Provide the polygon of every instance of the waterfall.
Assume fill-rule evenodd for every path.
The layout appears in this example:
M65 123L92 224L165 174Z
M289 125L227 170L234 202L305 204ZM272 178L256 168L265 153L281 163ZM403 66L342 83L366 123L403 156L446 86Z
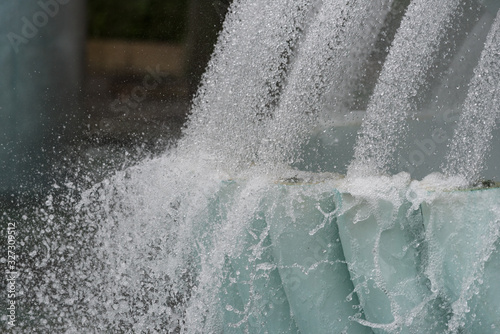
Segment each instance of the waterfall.
M405 133L406 121L409 113L415 110L415 100L420 88L426 84L426 76L434 61L433 56L437 51L447 29L454 17L460 15L461 1L453 0L447 0L437 3L426 0L414 0L410 5L398 31L370 102L363 122L361 131L356 145L354 159L349 169L349 173L356 175L374 175L387 173L389 169L395 162L395 153Z
M193 103L189 120L179 141L162 155L139 162L83 190L73 183L56 184L44 203L30 210L12 209L0 214L2 222L18 224L17 240L22 255L17 280L19 325L13 332L39 332L209 333L358 334L497 333L500 327L500 187L496 182L481 180L481 169L495 166L485 160L489 152L498 154L498 148L489 145L494 139L499 113L500 54L498 1L416 0L409 2L397 0L235 0L230 8L213 55ZM446 109L463 110L443 168L445 176L435 166L421 181L397 169L397 158L411 149L404 140L414 134L420 155L440 159L436 145L446 146L444 139L426 135L435 131L419 120L432 114L431 123ZM342 139L342 134L360 131L355 148ZM328 146L313 137L328 131L336 145ZM454 99L456 87L462 92L464 82L468 84L467 96ZM423 132L409 135L407 128L419 123ZM402 20L391 18L400 6L406 9ZM320 167L313 156L329 150ZM482 52L467 49L484 42ZM496 18L484 16L485 11L495 12ZM347 176L337 173L348 165ZM367 110L351 110L367 103ZM348 156L342 161L331 158Z
M332 117L324 114L325 94L332 89L335 95L329 107L335 113L341 114L346 112L344 105L349 89L355 81L384 23L384 19L391 7L392 0L378 0L368 3L361 1L328 1L323 4L314 21L307 31L304 40L300 45L284 90L273 118L267 125L267 135L261 148L261 153L265 162L292 163L296 159L301 144L317 123Z
M260 141L265 132L265 125L272 115L279 97L296 45L308 23L315 1L310 0L244 1L236 0L231 7L215 50L192 106L191 116L185 131L185 140L179 145L189 151L208 152L228 169L236 170L241 167L247 167L256 160L256 151Z
M444 169L447 175L460 175L470 182L475 182L479 180L490 146L494 130L500 117L500 88L498 84L500 77L500 12L499 12L488 35L480 61L474 72L474 76L469 86L469 91L460 118L459 123L453 138Z

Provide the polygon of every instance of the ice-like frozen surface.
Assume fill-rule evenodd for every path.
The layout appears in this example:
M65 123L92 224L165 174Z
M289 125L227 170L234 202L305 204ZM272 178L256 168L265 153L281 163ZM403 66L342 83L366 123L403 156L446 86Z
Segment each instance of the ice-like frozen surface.
M471 189L469 173L430 174L419 182L406 172L390 175L398 152L410 150L403 144L407 117L418 99L426 100L420 88L451 81L442 68L433 78L434 68L454 31L464 29L457 18L475 20L462 13L461 1L414 0L409 6L385 62L362 126L351 169L345 178L323 158L321 169L313 156L325 151L307 141L310 132L336 127L335 121L324 127L325 118L356 125L365 113L344 110L363 59L371 57L370 45L387 37L384 16L396 10L392 1L235 1L230 10L215 52L193 104L191 119L179 144L158 158L146 160L80 192L70 182L63 197L48 196L45 205L19 219L33 224L21 241L29 250L19 272L20 297L31 309L19 308L19 333L33 327L42 332L292 333L492 333L498 330L500 261L499 257L500 193L494 182L483 181ZM467 122L467 112L477 113L474 94L487 90L495 100L499 81L496 75L483 82L479 77L498 68L497 21L491 29L470 89L462 122ZM410 157L431 158L445 142L440 136L431 135L416 142L421 153L410 151ZM344 170L351 159L335 160ZM479 11L485 9L474 0L469 5ZM335 108L322 108L327 100L335 102ZM1 218L10 221L17 219L5 213ZM341 145L332 145L333 156ZM478 119L478 124L495 127Z

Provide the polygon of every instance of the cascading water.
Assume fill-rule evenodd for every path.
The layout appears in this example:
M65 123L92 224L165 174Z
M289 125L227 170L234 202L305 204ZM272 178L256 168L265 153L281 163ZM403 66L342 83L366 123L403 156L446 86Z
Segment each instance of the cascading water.
M426 84L426 77L435 60L433 54L437 53L447 27L460 12L467 5L458 0L440 1L438 7L432 6L426 1L414 1L410 4L381 74L367 110L367 114L363 122L361 135L356 146L355 159L349 171L365 174L378 174L386 172L395 158L395 152L404 133L409 112L415 110L419 89Z
M22 301L17 327L8 328L16 333L35 328L40 332L257 333L496 333L500 332L500 287L496 278L500 273L500 189L491 181L478 183L485 165L499 178L495 164L486 159L488 151L498 160L498 147L493 144L499 117L500 57L498 36L500 21L497 2L412 0L343 1L235 0L229 11L214 54L193 104L192 113L182 139L161 157L144 161L80 193L48 197L44 207L18 220L33 223L22 239L27 251L18 279ZM414 141L429 158L450 147L448 155L439 157L446 176L434 172L417 182L399 169L396 157L406 150L407 124L419 123L426 108L437 120L455 101L443 103L443 96L453 96L455 81L468 84L467 95L458 108L463 109L453 140L448 145L439 127ZM476 69L456 73L464 53ZM481 51L466 49L484 36L476 31L486 31ZM357 144L343 140L354 136L364 115ZM354 105L368 104L366 112L350 109ZM4 213L2 219L13 222L16 218ZM378 62L382 71L368 70ZM339 175L349 166L346 178ZM406 15L394 20L403 9ZM382 44L386 50L372 50ZM393 39L388 31L397 29ZM430 170L439 171L439 163Z
M497 58L500 53L500 20L496 19L487 38L484 50L471 82L464 107L447 160L446 173L453 175L461 175L468 180L476 180L480 177L479 173L484 167L485 156L489 149L489 143L492 138L500 107L500 89L498 84L500 79L500 65Z
M332 91L329 103L333 109L340 113L345 113L345 101L349 91L358 76L362 65L366 60L369 51L383 25L383 20L390 8L392 1L386 0L379 0L368 3L354 2L346 5L342 2L325 2L319 10L317 15L308 30L303 42L300 46L299 50L277 109L273 114L273 120L267 124L267 135L261 148L261 153L269 163L282 162L294 163L300 144L311 130L320 122L324 122L329 117L321 113L327 91Z

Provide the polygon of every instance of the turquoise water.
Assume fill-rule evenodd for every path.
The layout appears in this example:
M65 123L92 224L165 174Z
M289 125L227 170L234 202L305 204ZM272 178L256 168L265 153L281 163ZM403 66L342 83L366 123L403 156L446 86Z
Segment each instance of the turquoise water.
M441 1L415 0L408 4L381 0L370 2L267 0L237 1L231 7L214 54L193 104L190 118L182 138L165 153L116 171L99 182L80 187L71 182L52 185L56 190L31 210L6 210L1 221L18 223L19 279L19 327L8 329L22 333L34 328L42 332L265 333L496 333L499 325L498 246L500 219L500 194L493 182L476 182L488 178L498 178L498 144L493 137L498 120L498 99L475 105L479 95L498 96L498 77L483 74L498 67L500 59L495 44L499 21L496 10L474 1L466 5L456 0ZM468 161L477 152L477 164L458 163L469 172L446 168L448 147L464 141L475 142L457 156ZM467 123L469 113L474 115L471 127L485 137L453 136L454 125ZM481 52L467 52L481 43ZM365 104L367 110L352 109Z

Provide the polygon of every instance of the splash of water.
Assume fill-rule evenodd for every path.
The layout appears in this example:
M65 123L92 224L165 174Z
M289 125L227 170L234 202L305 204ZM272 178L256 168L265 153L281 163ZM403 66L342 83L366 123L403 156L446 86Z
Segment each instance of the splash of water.
M77 196L55 204L52 198L32 216L22 219L41 222L23 241L34 245L22 277L33 310L26 311L25 328L33 324L43 331L76 333L80 331L99 332L237 333L328 333L332 331L351 333L401 333L440 332L459 333L474 327L482 333L495 332L498 320L488 309L500 310L497 285L499 225L498 189L457 190L463 180L433 175L418 183L405 174L393 176L373 176L387 171L404 130L404 120L413 109L444 38L462 12L461 1L412 1L396 37L371 100L348 179L336 174L307 173L285 166L295 161L309 130L332 116L324 109L325 95L331 94L335 112L345 113L352 86L382 28L393 1L238 1L233 2L213 57L194 103L189 124L177 146L159 158L146 160L95 185ZM477 94L498 94L498 72L484 80L486 71L498 70L498 18L473 78L463 123L487 107L473 108ZM474 131L485 131L480 121ZM65 212L56 213L58 204ZM458 253L464 262L455 260Z

